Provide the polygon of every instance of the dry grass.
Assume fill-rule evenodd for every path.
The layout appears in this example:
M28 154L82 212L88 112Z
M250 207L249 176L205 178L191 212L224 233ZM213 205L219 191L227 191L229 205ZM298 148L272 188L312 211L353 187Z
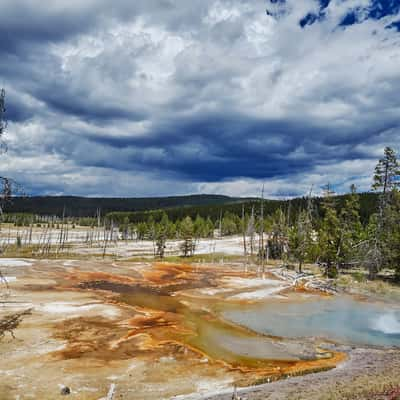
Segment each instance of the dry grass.
M380 279L379 278L373 281L368 280L366 277L359 272L354 272L346 275L342 274L338 279L337 283L339 288L352 293L358 294L395 300L400 300L400 285L393 282Z
M321 387L316 390L311 390L287 397L291 400L302 400L306 399L311 400L396 400L400 399L400 395L399 370L393 371L385 371L385 373L378 376L365 376L357 377L350 383L345 383L337 382L331 386L325 387L323 393L321 393ZM396 398L396 391L399 391L399 395Z

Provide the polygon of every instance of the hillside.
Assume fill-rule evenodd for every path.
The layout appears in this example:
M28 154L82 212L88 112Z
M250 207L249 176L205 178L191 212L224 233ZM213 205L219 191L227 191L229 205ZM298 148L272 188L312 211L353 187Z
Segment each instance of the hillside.
M243 210L249 215L254 207L255 215L258 215L260 208L260 199L229 199L232 201L195 205L184 207L175 207L160 209L156 209L140 210L132 212L119 212L115 211L108 214L109 218L118 223L122 223L127 217L130 223L146 222L151 215L157 223L160 219L165 212L171 221L178 221L189 215L193 219L198 215L204 218L210 217L212 221L216 221L227 212L241 217ZM305 197L301 197L288 200L264 200L264 216L272 215L276 210L281 209L290 217L290 222L293 223L299 211L306 208L307 200ZM363 224L367 223L371 214L376 212L378 196L374 193L362 193L359 195L360 205L360 219ZM316 197L314 200L314 212L315 216L319 216L323 214L321 207L322 198ZM335 196L335 202L338 212L342 208L348 195Z
M65 207L65 215L71 217L94 217L99 207L103 216L107 215L115 221L121 223L127 216L131 223L146 221L151 214L157 222L165 211L171 221L179 220L187 216L194 218L199 215L205 218L209 217L214 221L218 220L221 215L227 212L241 216L243 207L248 215L253 207L257 215L259 211L260 199L252 198L241 198L218 195L204 195L197 195L166 197L136 198L93 198L66 196L56 197L16 197L6 208L6 213L26 213L38 215L56 215L61 216ZM289 200L264 200L264 207L265 215L270 215L280 208L294 218L299 210L306 208L306 199L302 197ZM360 216L363 223L367 222L371 214L376 211L377 203L377 196L373 193L360 193ZM342 207L347 195L336 196L336 203L338 210ZM321 198L314 198L315 214L321 214L320 208Z
M112 212L137 212L178 207L218 205L230 204L248 199L243 199L220 195L212 195L202 194L200 195L195 195L164 197L134 198L97 198L66 196L47 196L25 197L14 197L11 202L7 205L5 211L8 213L30 213L40 215L55 215L62 216L64 208L66 216L81 217L91 217L95 216L98 208L100 208L102 215Z

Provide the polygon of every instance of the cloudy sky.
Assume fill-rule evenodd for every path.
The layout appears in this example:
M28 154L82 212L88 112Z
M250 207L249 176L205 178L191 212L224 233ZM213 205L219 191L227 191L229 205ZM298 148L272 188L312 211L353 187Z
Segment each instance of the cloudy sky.
M59 194L123 196L147 196L198 193L217 193L233 195L258 195L263 181L267 197L287 197L305 194L313 183L316 190L329 181L338 192L345 192L352 182L362 190L369 190L373 166L387 144L400 151L400 0L127 0L53 0L0 0L0 86L6 89L8 127L5 137L9 151L1 157L1 174L18 180L29 194Z

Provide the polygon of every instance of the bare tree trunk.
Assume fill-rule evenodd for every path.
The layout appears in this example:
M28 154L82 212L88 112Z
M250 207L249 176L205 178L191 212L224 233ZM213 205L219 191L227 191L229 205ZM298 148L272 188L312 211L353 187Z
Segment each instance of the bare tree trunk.
M260 219L261 227L260 231L261 237L261 253L260 251L262 266L262 278L265 279L265 263L264 244L264 183L262 189L261 208L261 212Z
M51 251L51 245L52 235L52 231L50 230L48 237L46 248L46 255L49 255Z
M247 250L246 235L245 216L244 203L242 206L242 225L243 241L243 245L245 264L245 272L247 272L248 265L247 255Z
M249 226L250 232L250 247L251 257L253 257L254 253L254 226L250 226ZM249 222L253 225L254 223L254 205L252 208L251 217L251 222Z
M59 237L59 245L56 254L58 257L58 254L61 250L63 248L64 232L64 227L65 211L65 207L64 205L63 211L61 225L61 229Z
M103 259L104 259L106 254L107 244L108 237L106 229L106 223L104 223L104 238L103 255Z
M97 227L100 228L101 224L101 208L97 208L96 215L97 213Z
M110 388L106 398L106 400L113 400L115 392L116 386L113 382L110 386Z
M222 211L220 211L219 224L219 237L222 238Z
M33 223L33 220L32 220L30 225L29 236L28 242L30 246L32 242Z

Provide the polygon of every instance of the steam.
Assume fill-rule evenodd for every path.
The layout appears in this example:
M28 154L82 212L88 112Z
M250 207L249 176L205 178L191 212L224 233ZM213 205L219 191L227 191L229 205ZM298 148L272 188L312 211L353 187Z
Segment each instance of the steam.
M373 324L372 328L377 331L383 332L385 334L394 335L399 334L400 336L400 321L394 312L393 312L382 315L373 322Z

